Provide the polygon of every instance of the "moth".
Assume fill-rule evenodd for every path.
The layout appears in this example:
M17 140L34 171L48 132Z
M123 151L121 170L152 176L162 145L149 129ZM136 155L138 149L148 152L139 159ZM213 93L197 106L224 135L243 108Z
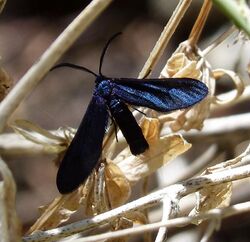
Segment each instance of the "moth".
M57 65L52 68L67 67L78 69L89 73L95 76L95 86L92 98L89 104L86 112L74 137L65 153L58 170L56 181L59 192L63 194L70 193L79 187L87 178L98 163L102 150L102 144L109 118L110 117L120 129L128 144L133 155L139 155L149 148L147 141L143 135L142 131L129 109L127 105L146 107L161 112L169 112L175 110L187 108L201 101L208 94L208 89L206 85L198 80L187 78L140 79L130 78L111 78L103 75L101 71L104 57L108 47L111 42L120 32L111 38L106 44L101 55L99 67L99 75L86 68L78 65L68 63L64 63Z

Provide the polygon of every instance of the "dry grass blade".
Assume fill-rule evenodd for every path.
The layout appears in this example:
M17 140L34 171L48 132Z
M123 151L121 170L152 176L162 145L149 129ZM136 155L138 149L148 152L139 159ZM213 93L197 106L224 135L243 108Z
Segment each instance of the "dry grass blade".
M93 0L74 20L44 53L40 58L27 72L19 81L11 91L7 97L0 104L0 131L2 132L5 126L7 121L12 114L18 106L32 91L43 77L52 67L56 62L70 47L82 33L98 16L111 2L113 0Z
M218 185L223 183L250 177L250 165L246 165L241 167L240 167L215 173L215 174L206 175L191 179L181 183L173 185L157 191L137 200L135 200L122 206L101 214L89 219L67 225L63 227L45 231L44 232L40 231L28 236L23 238L23 241L27 242L31 240L44 241L48 242L52 241L72 235L81 232L86 232L91 229L96 228L103 224L108 223L113 220L122 216L129 212L140 209L144 209L156 205L166 196L173 198L179 199L182 197L195 192L201 189L206 187ZM195 219L202 219L214 218L215 215L213 213L208 217L205 215L198 215ZM228 209L228 213L225 215L237 213L235 210ZM108 233L109 237L117 236L117 232ZM189 217L185 222L185 224L195 220ZM156 229L165 225L165 223L158 223ZM145 228L139 229L139 233L146 232ZM100 237L93 237L96 239L95 241L104 237L98 236ZM125 232L125 234L132 233L131 230ZM138 229L137 231L134 227L134 233L138 233ZM247 211L249 211L249 203L247 206ZM119 235L123 234L123 232L119 231ZM175 226L179 224L174 223L174 227ZM245 208L244 206L243 210L246 211Z
M41 230L46 230L50 228L54 228L60 224L68 220L73 213L77 211L80 205L80 201L82 197L81 190L82 189L79 189L74 192L70 194L62 196L62 195L56 198L48 205L40 207L40 216L36 221L30 228L27 234L30 234L36 231Z
M0 235L0 240L1 242L12 241L20 241L21 239L21 225L18 217L16 213L15 199L16 197L16 187L14 179L11 172L0 156L0 166L1 176L3 177L3 181L0 182Z

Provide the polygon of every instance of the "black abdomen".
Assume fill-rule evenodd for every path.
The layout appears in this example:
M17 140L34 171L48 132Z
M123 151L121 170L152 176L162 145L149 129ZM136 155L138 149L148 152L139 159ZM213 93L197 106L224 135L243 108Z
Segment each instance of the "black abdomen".
M147 149L149 148L149 146L143 134L141 129L137 123L134 117L128 108L126 104L116 99L112 99L109 105L109 108L112 116L119 127L125 138L130 147L131 153L134 155L138 155L142 153Z

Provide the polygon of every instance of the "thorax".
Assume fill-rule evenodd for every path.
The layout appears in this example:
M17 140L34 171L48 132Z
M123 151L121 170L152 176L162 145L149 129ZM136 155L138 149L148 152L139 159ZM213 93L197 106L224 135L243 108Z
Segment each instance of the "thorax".
M112 92L114 85L108 78L106 79L102 79L98 80L97 78L96 83L95 94L96 94L100 96L107 100L109 100L112 94Z

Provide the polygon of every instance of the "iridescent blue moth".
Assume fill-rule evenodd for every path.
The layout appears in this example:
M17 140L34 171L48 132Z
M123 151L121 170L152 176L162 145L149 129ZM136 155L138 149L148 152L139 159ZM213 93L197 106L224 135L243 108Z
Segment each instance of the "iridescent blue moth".
M150 108L160 112L167 112L175 110L187 108L201 101L208 94L208 89L206 85L198 80L187 78L140 79L124 78L110 78L103 75L101 71L104 56L110 43L118 34L116 34L108 41L103 50L101 55L99 69L99 75L84 67L68 63L59 64L52 68L67 67L75 68L90 73L96 77L93 95L86 112L77 131L62 160L57 175L57 185L59 192L63 194L71 192L79 187L87 178L98 163L102 150L102 144L109 117L118 125L128 144L133 155L139 155L149 148L149 146L141 130L134 117L126 104Z

